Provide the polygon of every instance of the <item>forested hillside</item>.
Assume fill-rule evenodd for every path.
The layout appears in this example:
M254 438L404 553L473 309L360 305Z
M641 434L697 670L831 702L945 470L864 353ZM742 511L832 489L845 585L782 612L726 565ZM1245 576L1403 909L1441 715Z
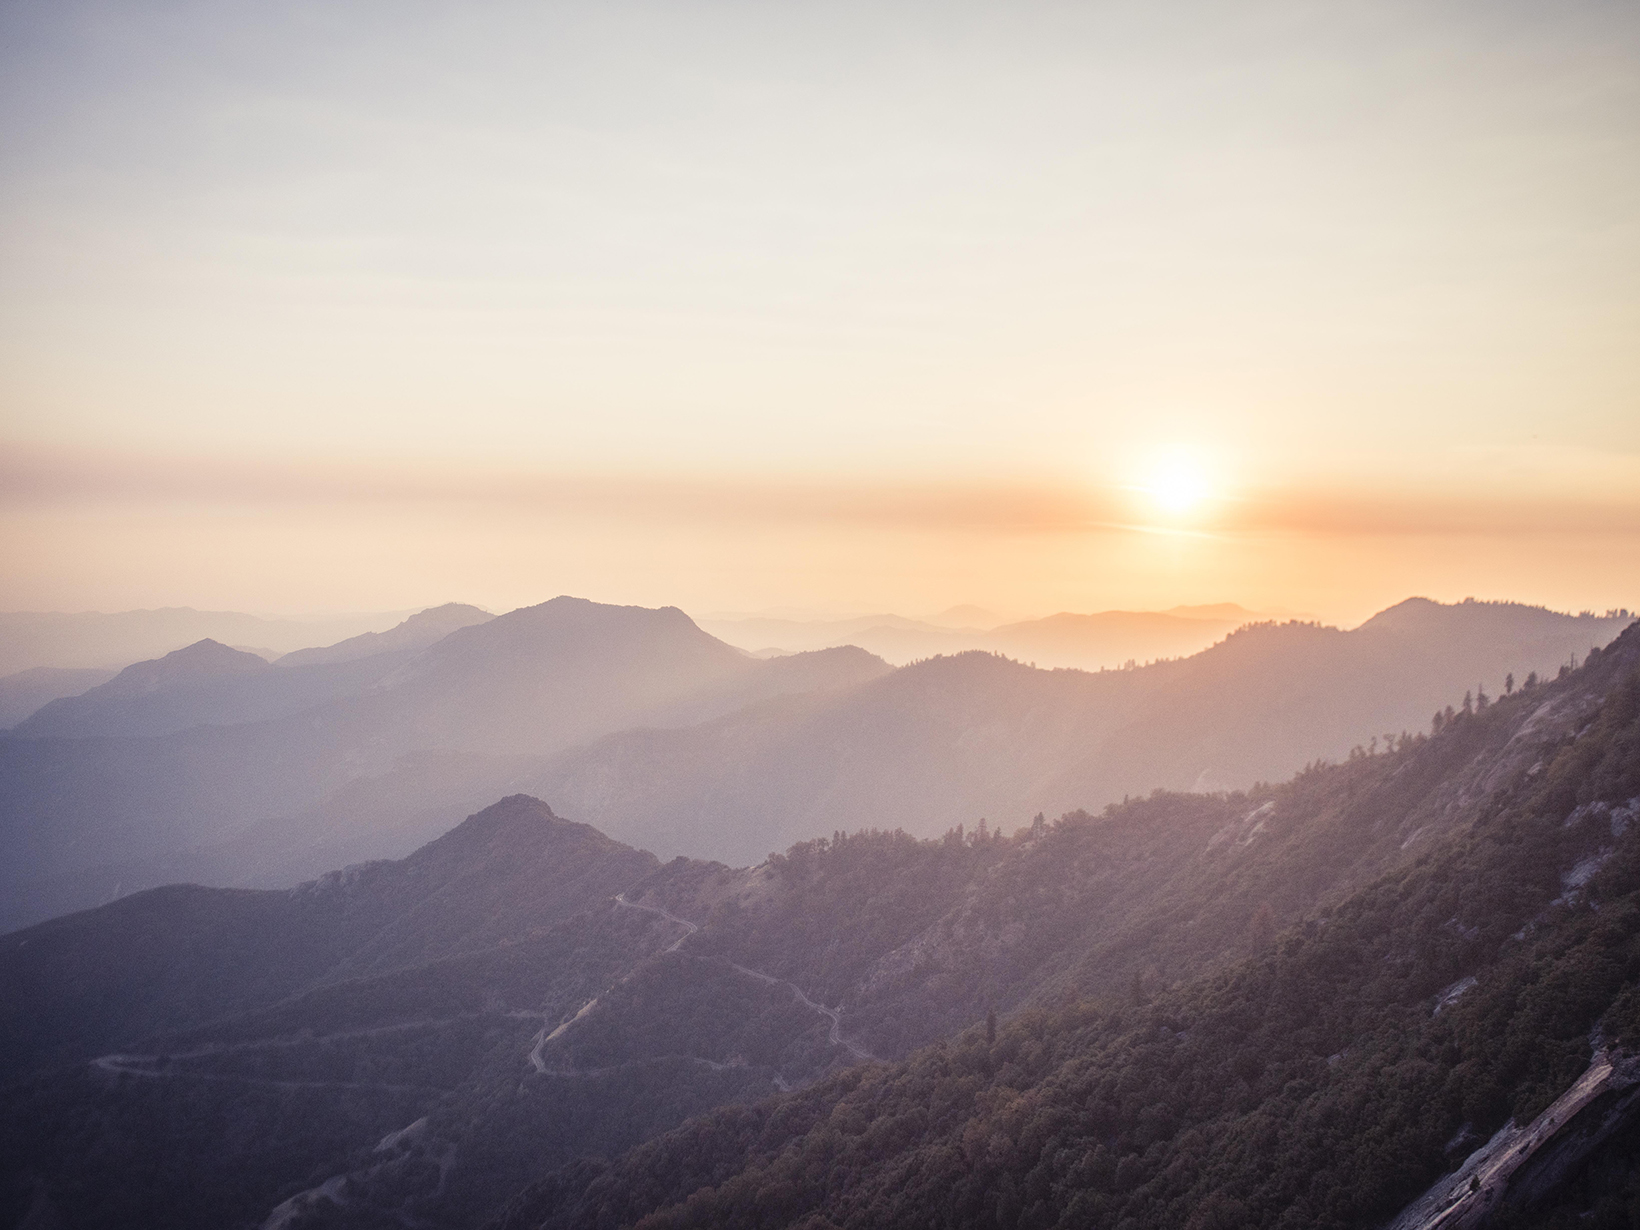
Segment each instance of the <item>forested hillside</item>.
M1525 696L1458 719L1426 746L1396 751L1369 780L1352 764L1302 775L1293 791L1324 778L1345 797L1380 793L1369 828L1395 822L1397 782L1432 754L1463 763L1487 727L1509 737L1447 780L1445 834L1419 834L1422 853L1355 892L1330 898L1224 971L1153 989L1136 978L1127 997L1075 998L968 1029L896 1066L860 1066L787 1098L718 1112L614 1162L565 1170L516 1203L500 1223L508 1227L942 1226L1369 1227L1383 1222L1512 1118L1523 1124L1541 1113L1600 1055L1640 1049L1640 638L1631 632L1554 697ZM1552 1184L1500 1190L1494 1223L1588 1211L1580 1225L1626 1225L1633 1180L1619 1139L1570 1190ZM1602 706L1546 739L1543 721L1585 681L1606 694Z
M13 1067L3 1127L10 1209L49 1208L74 1225L256 1226L379 1225L407 1220L456 1230L507 1212L508 1225L795 1224L815 1214L840 1225L939 1224L1283 1224L1364 1225L1397 1207L1503 1121L1547 1104L1587 1063L1598 1018L1610 1039L1627 1038L1632 888L1640 637L1632 632L1576 672L1444 720L1442 728L1247 792L1155 795L998 834L986 824L919 841L897 832L835 832L745 870L681 858L665 865L518 797L495 805L406 861L355 868L286 894L164 889L3 938L0 965Z

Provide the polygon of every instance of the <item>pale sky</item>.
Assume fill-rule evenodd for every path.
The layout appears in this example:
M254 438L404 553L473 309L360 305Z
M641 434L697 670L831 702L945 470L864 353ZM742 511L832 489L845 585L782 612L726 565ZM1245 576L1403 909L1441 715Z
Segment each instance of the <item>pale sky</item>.
M1228 600L1351 621L1407 595L1513 597L1573 608L1640 604L1640 8L1633 4L1093 3L105 4L31 0L0 5L0 609L102 609L181 604L269 611L400 608L455 599L502 609L559 594L716 610L811 604L927 611L971 601L1014 615Z

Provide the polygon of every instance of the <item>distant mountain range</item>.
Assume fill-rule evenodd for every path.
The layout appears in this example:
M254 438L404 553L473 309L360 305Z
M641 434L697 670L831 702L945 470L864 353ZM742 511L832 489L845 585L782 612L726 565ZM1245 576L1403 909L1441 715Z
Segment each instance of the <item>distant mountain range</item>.
M292 883L339 863L403 855L488 800L521 790L549 798L619 839L658 851L754 864L771 850L849 823L934 835L957 823L1017 826L1039 810L1052 814L1161 788L1240 788L1429 724L1431 714L1481 685L1499 692L1506 674L1548 673L1615 635L1624 623L1507 604L1406 602L1351 632L1293 623L1249 626L1194 657L1124 671L1041 670L985 652L939 657L896 670L857 647L759 660L709 635L677 609L647 610L562 598L490 619L470 608L442 608L320 659L270 667L220 645L201 644L137 667L79 697L52 702L0 741L0 847L5 921L14 926L146 886L180 880L268 886Z
M282 668L353 660L397 651L423 649L456 628L489 619L489 613L461 604L451 604L417 614L384 632L365 631L334 644L312 649L314 643L391 617L379 616L315 623L264 620L232 612L197 612L185 608L158 611L76 615L0 614L0 671L22 660L42 663L0 676L0 730L12 728L53 700L79 696L114 677L126 663L172 658L177 651L202 643L251 644L259 648L241 651L277 661ZM159 729L145 729L138 722L135 733L159 734ZM230 703L219 720L234 720ZM200 697L201 709L208 713L211 701ZM94 666L75 665L86 661L100 663Z
M0 612L0 677L36 667L118 669L139 661L155 658L203 639L213 639L232 646L283 653L391 627L404 617L404 613L368 614L329 617L312 620L266 619L239 612L200 611L189 608L163 608L113 613Z
M1414 598L1348 632L1298 623L1249 626L1201 654L1130 671L1046 671L975 651L920 662L854 688L776 702L685 729L624 732L554 758L543 771L514 780L620 837L666 854L685 853L739 863L756 862L771 850L835 827L835 818L927 836L984 817L1011 830L1038 811L1054 814L1153 790L1242 788L1260 780L1280 780L1314 759L1343 759L1352 749L1428 727L1433 713L1483 686L1497 694L1507 675L1549 674L1621 630L1624 621L1582 620L1523 606L1472 603L1447 606Z
M413 615L393 627L381 632L368 631L327 646L298 649L282 656L277 663L282 668L339 663L396 652L413 652L427 648L459 629L488 622L495 616L479 608L467 604L449 603Z
M218 645L200 644L128 671L84 696L52 702L0 742L0 864L6 868L5 918L20 921L107 899L110 891L188 878L233 883L260 869L249 857L206 868L178 855L233 838L256 822L273 820L278 847L302 846L310 834L282 837L283 822L350 786L390 773L409 757L413 773L431 774L434 803L476 774L484 793L535 758L629 727L699 722L782 693L856 683L889 668L859 650L837 650L775 661L759 661L704 634L680 611L605 606L567 597L453 630L430 646L280 669ZM415 841L449 827L463 812L441 808ZM353 851L365 857L405 851L398 833L392 843Z
M110 679L119 672L110 668L72 668L43 666L31 668L0 677L0 730L10 729L53 700L79 695Z
M843 620L804 620L757 618L700 620L702 628L720 638L755 653L797 652L848 644L859 646L898 666L927 657L978 650L1003 654L1045 668L1070 668L1094 671L1195 653L1210 646L1230 631L1262 616L1231 603L1149 612L1110 611L1092 614L1059 613L1045 618L981 628L912 620L894 615L861 616ZM958 608L945 615L986 614L976 608Z
M501 799L402 861L351 867L282 892L168 886L0 938L0 1220L28 1225L333 1228L415 1224L443 1230L754 1226L897 1226L1380 1227L1455 1169L1446 1200L1574 1219L1603 1200L1626 1218L1640 1080L1640 964L1640 629L1561 676L1452 716L1441 728L1241 793L1157 794L1000 833L983 825L926 840L858 829L839 811L834 832L743 869L683 857L665 864L523 795ZM1541 613L1433 608L1392 611L1372 635L1404 635L1459 619L1543 622Z

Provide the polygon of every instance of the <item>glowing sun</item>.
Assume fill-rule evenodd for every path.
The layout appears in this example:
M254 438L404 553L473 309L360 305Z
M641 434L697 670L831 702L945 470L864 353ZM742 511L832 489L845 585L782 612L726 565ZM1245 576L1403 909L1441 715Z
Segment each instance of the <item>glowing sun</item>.
M1159 458L1151 465L1138 489L1146 495L1155 509L1172 518L1185 518L1198 511L1214 494L1209 472L1199 459L1187 455L1175 454Z

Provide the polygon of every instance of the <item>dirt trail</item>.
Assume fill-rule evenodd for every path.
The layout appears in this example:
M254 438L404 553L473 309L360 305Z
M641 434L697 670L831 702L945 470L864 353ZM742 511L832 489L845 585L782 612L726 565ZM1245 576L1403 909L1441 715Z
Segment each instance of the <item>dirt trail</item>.
M548 1031L546 1024L532 1039L532 1046L527 1057L534 1071L539 1074L569 1075L548 1068L542 1055L544 1046L562 1035L573 1025L598 1005L601 995L588 1001L570 1018ZM691 935L698 930L697 925L670 913L661 907L627 901L623 894L617 894L614 899L616 906L657 914L686 928L685 933L665 949L664 953L673 952ZM615 986L627 979L623 977Z
M812 1000L794 983L731 962L736 971L772 985L783 985L789 988L800 1002L812 1010L828 1018L831 1024L828 1037L831 1044L843 1047L862 1060L874 1061L878 1058L868 1051L844 1038L840 1031L840 1009L828 1008ZM687 928L687 933L664 951L673 952L690 936L699 930L697 925L675 915L660 907L627 901L621 893L615 899L618 905L656 913Z
M772 985L787 987L804 1006L827 1018L830 1023L828 1039L831 1044L842 1047L861 1060L876 1061L878 1057L842 1036L840 1025L841 1008L833 1009L811 1000L795 983L731 962L732 968L742 974ZM596 997L586 1004L571 1018L561 1023L549 1033L545 1027L534 1037L528 1059L534 1071L541 1074L573 1075L548 1069L542 1055L543 1046L561 1035L596 1006L600 999ZM617 894L614 900L617 907L644 911L658 915L686 929L684 934L665 949L663 953L675 952L689 937L699 931L698 925L661 907L644 903L628 901L623 894ZM707 1060L698 1061L714 1068L725 1066ZM783 1087L785 1083L777 1077L775 1082Z
M618 906L657 914L686 928L686 933L663 951L669 953L676 950L682 943L699 930L697 925L673 914L661 907L627 901L623 894L617 894L615 901Z
M843 1047L862 1060L877 1061L877 1057L868 1051L843 1037L840 1031L841 1008L835 1009L829 1008L810 999L796 984L738 964L731 963L735 971L773 985L782 985L790 989L802 1004L829 1019L830 1027L828 1038L832 1044Z

